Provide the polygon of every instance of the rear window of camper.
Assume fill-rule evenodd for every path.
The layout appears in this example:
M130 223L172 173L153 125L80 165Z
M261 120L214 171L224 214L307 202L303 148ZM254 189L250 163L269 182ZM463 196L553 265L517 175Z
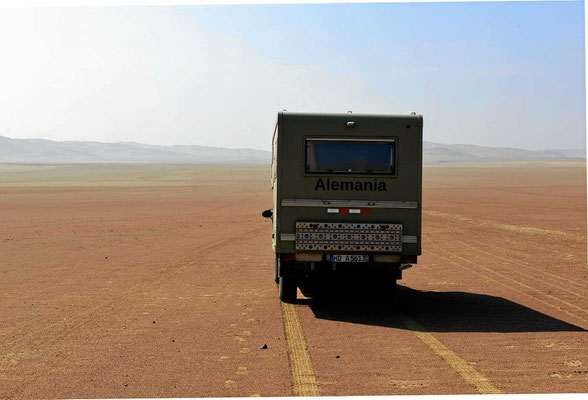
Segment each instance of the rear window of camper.
M395 148L396 144L394 140L338 139L306 139L306 172L311 173L363 174L395 174Z

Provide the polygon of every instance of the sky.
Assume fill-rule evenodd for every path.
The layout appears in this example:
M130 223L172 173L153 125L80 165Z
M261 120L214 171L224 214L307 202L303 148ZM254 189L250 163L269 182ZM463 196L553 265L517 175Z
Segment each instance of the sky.
M584 148L586 144L584 10L582 1L566 2L330 4L180 6L0 8L0 136L111 142L128 141L165 145L187 144L237 148L270 149L277 111L381 113L396 114L420 113L424 118L425 141L534 149Z

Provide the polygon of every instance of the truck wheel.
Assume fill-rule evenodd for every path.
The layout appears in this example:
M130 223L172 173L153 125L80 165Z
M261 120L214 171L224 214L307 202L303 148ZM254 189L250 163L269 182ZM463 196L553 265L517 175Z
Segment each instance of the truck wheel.
M385 304L394 304L395 300L397 282L396 279L382 279L378 282L377 289L377 296L379 301Z
M385 303L390 304L395 304L396 292L397 283L396 279L393 279L393 280L386 285L385 285L383 294Z
M283 277L279 277L279 297L282 302L289 303L295 303L297 296L297 288L295 279Z
M279 269L280 259L278 254L276 254L275 263L274 273L274 277L275 283L279 283Z
M394 298L396 294L397 285L397 281L395 278L391 283L389 288L390 292L390 295Z

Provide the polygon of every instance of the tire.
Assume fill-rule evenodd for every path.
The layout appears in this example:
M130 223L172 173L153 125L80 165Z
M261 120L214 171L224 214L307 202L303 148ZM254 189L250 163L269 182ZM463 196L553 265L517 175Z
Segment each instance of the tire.
M284 277L279 277L279 297L282 302L289 303L295 303L297 296L297 288L295 279Z
M381 300L382 300L384 304L392 305L395 303L396 293L397 282L396 279L392 279L391 281L387 281L386 283L382 285L381 289Z
M395 300L397 280L388 276L382 276L375 283L375 299L378 303L385 304L394 304Z
M275 261L274 276L274 280L277 285L279 282L279 269L280 259L278 254L276 254Z

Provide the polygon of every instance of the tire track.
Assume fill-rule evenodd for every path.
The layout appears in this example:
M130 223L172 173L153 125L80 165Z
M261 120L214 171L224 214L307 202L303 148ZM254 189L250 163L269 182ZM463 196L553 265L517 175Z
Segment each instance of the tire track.
M479 220L461 215L430 210L427 211L423 211L423 214L430 216L450 219L461 222L466 222L478 226L486 226L495 229L527 234L527 235L558 236L583 243L587 241L584 236L567 232L540 228L502 223L491 220Z
M12 229L17 228L39 228L40 224L49 226L53 226L57 225L65 227L66 226L76 226L89 223L112 223L121 222L121 218L110 218L106 219L94 218L89 218L79 221L64 220L63 218L58 218L54 219L45 219L37 224L31 225L10 225L4 224L0 225L0 228L8 228ZM218 206L211 206L211 208L201 211L188 213L165 215L145 215L133 217L128 220L132 221L149 220L167 218L174 218L181 219L186 217L197 216L221 210L247 201L259 196L253 195ZM4 220L4 222L12 222L8 221ZM19 223L16 219L15 223Z
M156 271L155 276L145 277L139 282L107 301L93 307L88 308L72 316L68 316L59 321L34 330L19 327L12 333L7 334L0 342L2 346L2 353L0 353L0 372L5 371L7 365L14 366L28 356L34 354L66 337L69 333L78 329L91 321L95 315L106 309L111 309L128 303L129 299L141 293L149 292L157 288L161 283L186 269L193 267L196 263L191 256L196 252L207 253L246 239L250 236L267 228L262 226L242 233L236 234L211 244L206 244L199 247L190 248L188 252L177 261L175 266ZM17 336L24 330L28 332L23 336ZM11 335L17 335L10 339L5 338Z
M281 302L282 312L282 317L284 325L284 330L287 342L288 355L290 367L293 395L307 397L316 396L320 396L320 392L318 380L308 351L308 347L296 308L294 305Z
M160 242L157 246L150 246L148 251L142 253L143 258L149 257L160 253L162 248L167 249L172 247L178 243L178 238L174 238L172 237L164 242ZM200 213L188 214L190 215L199 215L213 212L239 204L242 200L238 200L225 205L203 211ZM205 248L201 248L195 247L187 249L185 256L183 256L176 262L182 262L189 261L194 251L208 250ZM27 327L21 325L13 331L19 332L25 330L28 336L37 332L33 329L27 329ZM0 346L7 340L7 337L13 335L13 333L6 333L0 337ZM227 240L232 240L239 237L239 234L223 240L223 242ZM184 237L189 237L190 233L188 231ZM30 326L36 326L35 322L28 325ZM183 214L177 217L185 217L187 214ZM101 305L92 308L92 309L103 306ZM0 354L0 362L2 359L2 354ZM162 219L162 216L157 217ZM145 276L143 279L148 279ZM84 312L78 315L85 314ZM45 327L40 329L45 330ZM254 197L253 196L247 199Z
M399 317L405 326L409 329L428 347L456 372L469 384L477 390L481 394L502 394L503 392L499 389L486 377L474 368L470 364L415 321L400 313Z
M0 373L8 371L10 366L15 367L25 358L36 353L66 337L70 333L91 322L94 316L107 310L110 314L115 307L127 306L130 298L142 293L147 293L158 288L162 282L195 265L197 261L185 262L187 258L182 258L176 267L158 271L159 275L153 279L145 278L140 282L134 285L126 291L119 293L115 298L77 314L67 321L75 320L73 324L61 326L61 322L55 323L37 330L35 336L41 336L45 338L34 351L26 351L31 345L31 341L39 340L35 337L27 336L30 340L15 338L12 345L8 342L8 348L16 348L17 352L12 352L13 356L9 359L5 359L0 356ZM242 233L236 234L217 242L190 249L187 259L192 259L193 251L207 252L220 249L228 245L248 239L249 235L265 230L267 228L263 226ZM19 381L18 385L8 397L13 397L38 379L50 373L56 364L62 360L52 359L34 373ZM4 348L7 343L3 343Z
M549 307L556 310L564 313L578 320L588 322L588 319L579 316L570 312L565 309L561 308L541 299L524 292L512 286L508 285L502 281L499 281L481 273L475 271L468 267L454 261L448 258L435 253L430 251L427 252L438 258L449 262L465 270L482 277L492 282L496 283L513 291L519 294L524 295ZM511 279L507 277L506 279L515 283L520 284L520 283ZM532 291L539 293L536 289L530 288ZM435 245L438 250L444 251L444 250ZM477 264L471 264L477 267ZM493 272L491 269L487 271ZM468 259L466 261L471 263ZM552 296L546 295L549 297L554 297Z
M454 238L453 242L459 243L471 249L484 254L488 256L487 258L491 259L490 257L504 261L521 266L527 269L529 269L566 282L566 283L577 286L582 289L588 288L588 286L584 285L577 281L566 278L560 275L553 274L543 270L536 268L524 263L495 254L486 252L460 240ZM579 296L585 298L587 297L581 296Z
M550 299L558 301L569 306L578 310L583 313L588 314L588 310L584 309L552 295L543 293L536 289L523 283L516 280L506 275L504 275L496 271L473 262L452 252L449 250L445 250L440 248L436 245L437 248L450 254L453 256L470 263L484 270L495 274L501 277L535 292L539 293L546 297L549 297Z
M583 299L587 299L587 297L562 287L550 282L547 282L538 278L525 274L517 270L510 270L507 272L515 273L520 275L526 278L531 280L538 281L542 284L550 287L556 289L566 292L572 295ZM455 240L451 241L444 240L444 245L452 245L456 242L463 243L463 242ZM490 258L486 256L485 258L491 261L496 262ZM452 255L459 256L453 250ZM471 246L467 246L473 249L476 249ZM494 265L499 265L502 267L499 263ZM464 260L466 258L460 257ZM447 246L444 247L447 248ZM496 270L491 270L494 271Z
M582 283L565 277L560 275L553 274L538 268L534 268L526 263L521 262L515 259L511 259L495 254L489 253L457 239L453 238L452 239L451 243L460 243L474 250L492 257L512 263L534 271L539 272L562 281L561 283L571 284L581 289L587 289L588 285ZM521 253L514 250L509 250L506 246L502 246L501 249L507 252L516 254L516 257L520 257ZM516 245L521 243L512 240L506 237L501 237L502 240ZM447 225L433 224L447 232ZM458 230L453 228L452 232L456 232ZM428 235L424 235L424 237L428 237ZM588 270L588 265L585 266Z

